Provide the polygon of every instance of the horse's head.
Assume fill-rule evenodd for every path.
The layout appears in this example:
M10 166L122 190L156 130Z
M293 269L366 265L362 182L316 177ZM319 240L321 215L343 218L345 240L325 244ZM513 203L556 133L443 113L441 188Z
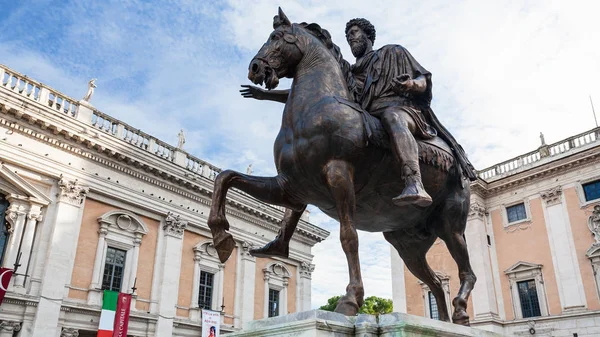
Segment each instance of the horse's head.
M297 65L303 57L303 53L299 44L299 37L306 35L305 29L296 24L292 24L280 7L277 17L275 15L273 24L274 30L270 35L268 39L250 63L248 77L253 83L261 85L264 83L267 89L272 89L278 86L280 77L293 77Z

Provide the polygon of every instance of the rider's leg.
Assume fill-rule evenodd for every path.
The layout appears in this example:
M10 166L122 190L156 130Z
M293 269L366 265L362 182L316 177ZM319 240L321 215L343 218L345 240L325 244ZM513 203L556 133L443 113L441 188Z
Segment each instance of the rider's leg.
M401 169L402 177L405 182L405 187L401 194L393 199L394 204L399 206L408 205L416 205L421 207L425 207L431 205L432 199L425 190L422 183L418 159L418 146L414 136L416 126L411 116L401 108L384 110L381 116L381 120L384 127L389 134L392 151L395 157L401 165Z

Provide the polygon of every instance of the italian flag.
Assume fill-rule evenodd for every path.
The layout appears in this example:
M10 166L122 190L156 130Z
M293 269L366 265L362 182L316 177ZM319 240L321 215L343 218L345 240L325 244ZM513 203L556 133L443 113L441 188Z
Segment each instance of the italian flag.
M96 337L112 337L113 333L115 318L116 311L118 302L119 292L114 291L104 290L102 310L101 313L98 333Z

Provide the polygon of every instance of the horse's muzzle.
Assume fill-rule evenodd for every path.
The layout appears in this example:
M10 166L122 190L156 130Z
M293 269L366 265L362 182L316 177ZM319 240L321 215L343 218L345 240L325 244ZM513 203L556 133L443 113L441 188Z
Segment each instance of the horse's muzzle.
M261 59L255 58L250 62L248 75L248 79L254 83L254 84L261 85L265 84L266 88L270 90L271 89L276 88L279 82L279 79L275 71L269 66L267 62Z

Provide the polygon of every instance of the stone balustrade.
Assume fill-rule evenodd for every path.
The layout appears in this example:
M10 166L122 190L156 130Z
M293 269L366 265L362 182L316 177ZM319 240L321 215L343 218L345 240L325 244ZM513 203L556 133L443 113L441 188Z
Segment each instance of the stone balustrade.
M500 163L485 169L478 171L478 176L487 181L492 181L498 179L525 169L531 168L545 162L544 158L549 158L556 159L556 157L577 151L592 144L600 145L600 128L596 128L589 131L579 134L549 145L544 145L536 150Z
M88 106L86 107L92 109L91 118L79 118L78 113L79 105L78 101L44 85L1 64L0 65L0 87L7 89L27 99L43 105L60 114L73 118L90 125L94 128L142 150L146 151L180 166L192 172L203 176L209 179L214 179L221 169L210 164L135 128L119 120ZM186 159L184 164L174 161L176 152L184 153Z

